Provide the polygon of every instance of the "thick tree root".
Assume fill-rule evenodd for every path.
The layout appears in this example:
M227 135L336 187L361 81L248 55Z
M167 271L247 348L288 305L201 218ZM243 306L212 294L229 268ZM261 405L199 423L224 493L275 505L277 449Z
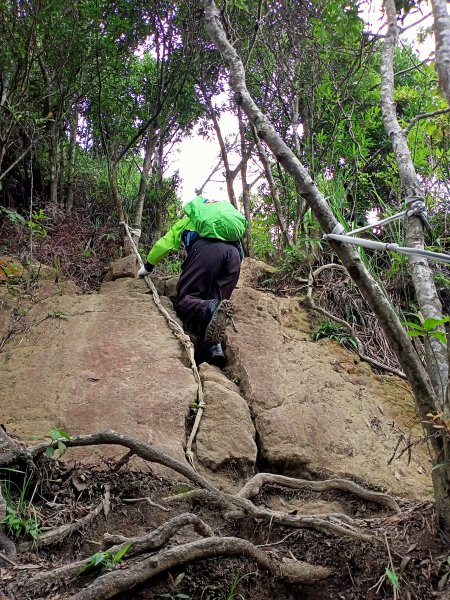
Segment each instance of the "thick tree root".
M245 556L256 561L261 568L270 571L276 576L294 583L311 584L332 575L332 570L327 568L315 566L303 562L292 560L283 563L279 563L257 548L249 541L234 537L212 537L165 550L154 556L149 557L126 568L107 573L99 577L89 586L71 597L69 600L105 600L113 597L169 569L179 565L218 556Z
M246 556L256 561L261 568L269 570L276 576L298 583L312 583L330 575L330 569L312 565L294 560L278 564L274 559L248 541L240 538L215 537L210 527L194 514L186 513L174 518L147 535L133 538L106 534L104 538L105 545L113 545L109 551L116 553L128 543L132 544L124 559L143 553L159 551L155 556L144 558L126 568L118 568L99 577L90 585L73 596L72 600L109 598L170 568L185 563L217 556ZM265 473L261 473L250 479L236 495L225 493L216 488L187 464L176 460L149 445L113 431L105 431L99 433L75 436L64 441L67 447L76 447L109 444L125 446L132 453L149 462L154 462L169 468L189 479L198 488L187 493L163 499L163 504L196 498L220 506L226 519L248 517L271 524L275 523L296 529L303 528L313 529L327 535L346 537L372 543L378 542L377 538L362 531L360 527L368 524L343 514L292 515L255 505L250 499L257 495L265 484L276 485L293 489L305 489L319 491L332 490L343 490L367 501L378 503L398 513L399 508L395 500L384 494L370 491L351 481L340 479L321 481L310 481ZM49 585L59 585L68 578L76 576L90 561L86 559L49 571L39 573L17 584L20 590L35 591ZM104 498L95 509L84 518L46 533L38 540L41 545L58 541L87 524L109 506L109 489ZM197 533L206 538L168 549L162 549L171 537L182 527L192 524ZM19 446L13 463L19 459L34 460L46 451L48 442L28 449ZM56 446L57 441L51 443Z
M108 550L114 554L121 550L128 543L132 544L126 554L126 558L147 552L159 550L182 528L191 525L198 534L207 537L213 536L213 530L196 515L188 513L183 513L173 518L156 529L144 536L128 538L124 536L105 534L104 539L105 545L110 546ZM90 557L65 565L52 570L38 573L18 585L22 591L41 589L49 584L62 583L66 582L68 578L75 577L89 563Z
M342 479L336 479L317 481L312 481L293 478L275 474L265 473L258 473L247 482L237 495L240 497L250 499L257 495L265 484L273 484L292 489L304 489L318 491L338 490L348 492L364 500L379 504L388 508L397 513L401 512L400 508L394 498L386 494L369 490L350 480Z
M223 515L227 518L240 518L247 516L255 519L299 529L312 529L327 535L336 535L342 537L347 537L376 544L378 538L360 531L358 522L347 515L336 513L313 515L291 515L257 506L245 498L222 493L217 490L213 493L207 490L194 490L187 493L169 497L165 500L170 502L197 499L202 499L212 503L217 503L228 512Z
M183 475L201 488L210 492L211 496L222 502L232 511L240 510L250 517L274 522L298 528L311 528L329 535L349 536L353 538L370 542L375 542L375 537L363 533L353 526L337 522L337 518L327 519L316 516L293 516L255 506L252 502L244 497L226 494L217 489L188 465L172 458L149 445L122 434L110 430L94 434L74 436L69 440L65 440L67 447L86 446L102 444L112 444L123 445L145 460L157 463L170 468ZM47 444L34 447L31 452L33 457L45 451ZM354 489L359 488L361 493L363 488L354 484ZM295 481L287 477L286 481ZM349 487L352 487L352 482L349 482Z

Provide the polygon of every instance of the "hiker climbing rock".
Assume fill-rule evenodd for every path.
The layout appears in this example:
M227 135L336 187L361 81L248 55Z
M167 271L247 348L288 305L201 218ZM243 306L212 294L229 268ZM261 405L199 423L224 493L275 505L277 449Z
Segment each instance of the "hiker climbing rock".
M162 238L157 241L149 252L146 263L138 272L138 277L149 275L157 264L172 250L178 250L183 242L188 256L183 263L180 277L177 286L175 309L186 329L199 334L202 350L208 363L222 366L226 363L222 344L227 324L233 316L233 307L230 297L238 281L243 253L240 240L247 226L247 220L227 201L217 201L198 196L184 206L185 217L177 221Z

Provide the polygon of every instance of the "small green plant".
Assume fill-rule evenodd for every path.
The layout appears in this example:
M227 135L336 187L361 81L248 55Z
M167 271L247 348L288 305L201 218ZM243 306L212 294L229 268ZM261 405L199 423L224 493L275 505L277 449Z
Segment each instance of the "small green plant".
M53 429L50 433L50 438L51 442L46 448L46 456L49 458L53 458L55 454L56 449L52 446L56 442L59 453L59 458L61 458L66 451L67 447L63 440L70 440L71 436L63 430Z
M185 494L193 490L195 488L194 487L188 484L181 484L179 485L178 485L175 491L176 494Z
M446 343L446 334L443 332L436 329L441 325L450 322L450 317L448 316L441 319L427 318L425 320L420 312L418 314L420 324L407 321L402 324L410 328L407 332L408 335L412 337L433 337L437 339L445 345Z
M247 573L243 575L233 574L230 585L230 589L228 591L226 596L224 596L224 600L245 600L244 596L240 593L236 592L239 585L244 579L253 575L259 575L258 571L255 572Z
M39 211L40 212L34 211L33 212L30 219L26 221L26 225L31 233L37 237L43 238L47 237L47 231L44 225L49 218L43 211L41 208Z
M166 258L164 262L164 270L168 273L175 275L179 275L181 272L181 268L183 261L182 259L175 256L174 258Z
M40 522L33 505L33 500L37 485L29 498L32 481L32 474L14 469L4 469L7 471L24 475L23 483L19 486L11 480L3 481L2 489L5 493L6 507L6 515L2 522L7 528L9 534L16 538L26 535L30 536L35 540L39 538L41 534ZM18 493L14 494L13 487Z
M130 543L126 544L116 553L109 551L104 551L98 552L91 556L85 566L79 571L79 575L83 573L97 569L101 569L103 571L114 569L119 564L120 564L125 554L133 544Z
M198 402L195 401L191 403L190 407L191 411L195 414L197 413L200 406Z
M315 341L325 338L335 340L345 347L352 350L357 351L358 347L356 340L339 324L332 321L326 321L319 324L311 333L311 338Z
M2 522L7 526L10 534L17 538L26 535L30 535L35 540L39 538L41 534L41 530L39 521L33 506L27 506L26 509L28 514L25 514L18 509L7 506L6 509L7 514Z
M170 590L167 592L158 595L161 598L166 598L172 600L180 599L190 600L191 596L185 594L178 591L181 584L186 575L183 571L175 578L169 573L168 579L168 583Z
M12 223L21 225L29 229L30 232L37 237L41 237L43 238L47 237L47 229L44 227L45 221L50 218L40 208L39 212L34 211L28 220L15 211L10 210L0 206L1 211L5 214L7 219Z
M245 600L245 597L238 590L238 586L245 578L253 576L259 576L259 572L255 571L241 575L238 573L234 573L232 576L229 589L224 591L221 587L217 585L211 586L211 585L204 588L201 595L200 600L203 600L207 592L214 592L214 598L218 598L218 600Z
M386 569L386 575L393 588L396 593L400 590L400 579L399 577L394 570L387 568Z
M67 316L63 310L59 310L61 311L48 312L47 315L48 318L57 319L57 318L62 319L67 319Z
M444 287L442 288L450 287L450 277L448 277L442 273L441 272L437 272L433 274L433 278L435 282L438 287Z

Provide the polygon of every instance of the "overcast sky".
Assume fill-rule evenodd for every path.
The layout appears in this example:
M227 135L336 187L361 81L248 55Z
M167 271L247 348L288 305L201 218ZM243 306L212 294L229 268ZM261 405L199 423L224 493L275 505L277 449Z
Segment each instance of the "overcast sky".
M171 165L169 173L178 170L182 181L181 196L183 203L195 197L195 188L201 186L218 161L219 151L219 145L215 138L209 142L194 134L182 142L179 146ZM366 8L362 15L367 24L367 29L375 34L383 31L383 19L380 0L374 0L366 3ZM427 58L434 49L434 41L431 36L426 43L419 46L417 42L417 29L432 25L432 20L430 17L416 28L412 28L403 34L403 38L413 44L417 44L417 51L421 59ZM228 198L222 168L214 176L212 180L205 188L203 194L219 200ZM220 122L223 132L227 135L237 132L237 119L233 113L227 113L221 116ZM420 19L420 14L414 14L405 20L404 26L414 23ZM424 3L422 10L424 15L431 11L430 3ZM235 179L235 191L238 196L241 191L239 178Z

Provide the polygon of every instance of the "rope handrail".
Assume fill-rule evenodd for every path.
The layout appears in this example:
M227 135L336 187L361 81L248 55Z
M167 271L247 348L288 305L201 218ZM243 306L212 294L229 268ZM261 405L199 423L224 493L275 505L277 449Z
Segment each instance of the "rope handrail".
M161 313L163 314L167 321L170 329L186 350L197 387L197 399L198 408L195 421L189 437L186 444L185 454L191 466L195 469L194 458L194 454L192 450L192 445L195 439L203 412L205 405L203 388L195 357L194 345L179 323L175 320L163 306L156 288L149 275L143 277L152 294L154 302ZM131 235L129 226L124 222L119 223L124 226L127 236L134 253L137 258L139 266L142 267L143 263L142 259Z

